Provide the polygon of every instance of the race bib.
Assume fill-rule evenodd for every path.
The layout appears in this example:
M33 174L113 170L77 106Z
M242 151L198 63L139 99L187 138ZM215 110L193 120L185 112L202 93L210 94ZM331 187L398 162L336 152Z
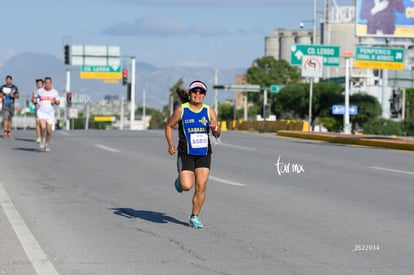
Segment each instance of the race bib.
M11 93L11 88L7 87L3 87L2 92L3 90L3 93L7 95Z
M190 135L190 139L191 147L194 148L204 148L208 147L208 135L205 133L195 133L197 134L192 134Z
M41 102L42 106L47 107L51 107L52 105L51 100L44 100L42 101Z

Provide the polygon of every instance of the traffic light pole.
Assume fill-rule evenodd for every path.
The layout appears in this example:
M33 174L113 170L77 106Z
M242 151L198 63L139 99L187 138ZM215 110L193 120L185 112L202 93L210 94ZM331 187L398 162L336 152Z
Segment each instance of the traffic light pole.
M402 99L401 114L401 120L405 120L405 112L406 96L406 91L404 88L402 91Z
M263 117L264 121L266 120L266 116L267 102L268 101L267 98L267 89L264 89L264 93L263 108Z
M130 116L130 129L134 128L133 127L133 123L135 122L135 88L136 84L135 75L135 67L136 59L133 55L131 58L131 100L131 104L130 109L131 107Z
M66 81L65 96L65 100L67 97L67 93L71 92L70 91L70 76L71 74L70 69L67 68L66 71ZM69 104L65 104L65 116L66 130L70 131L70 125L69 112L69 108L71 108L67 105Z
M382 80L381 91L381 116L384 118L390 118L390 111L387 107L387 105L388 101L387 101L385 96L386 92L386 87L388 87L388 70L383 69L382 72L381 76ZM388 111L388 112L385 111L389 110Z
M314 79L312 76L310 79L309 97L309 102L308 119L308 125L309 123L308 130L310 132L312 132L312 105L313 91L313 87Z

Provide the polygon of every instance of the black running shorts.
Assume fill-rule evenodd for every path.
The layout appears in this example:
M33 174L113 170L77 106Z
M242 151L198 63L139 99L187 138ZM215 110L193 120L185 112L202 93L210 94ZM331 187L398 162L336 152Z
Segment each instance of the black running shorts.
M182 153L178 153L177 164L177 168L178 172L185 170L193 171L194 172L196 168L200 168L204 167L210 169L211 163L211 155L203 156L195 156L189 155Z

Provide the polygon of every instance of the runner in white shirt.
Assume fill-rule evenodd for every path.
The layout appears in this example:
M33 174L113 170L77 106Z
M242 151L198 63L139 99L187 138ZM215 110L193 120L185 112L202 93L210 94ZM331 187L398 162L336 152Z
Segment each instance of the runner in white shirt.
M52 87L52 79L49 77L45 77L44 86L37 91L38 100L38 104L35 106L38 108L37 113L38 118L40 122L41 133L41 138L40 147L45 149L45 151L50 151L49 144L51 139L52 127L55 121L55 112L54 105L60 105L60 100L59 95L57 90ZM46 132L46 138L45 135L45 130Z

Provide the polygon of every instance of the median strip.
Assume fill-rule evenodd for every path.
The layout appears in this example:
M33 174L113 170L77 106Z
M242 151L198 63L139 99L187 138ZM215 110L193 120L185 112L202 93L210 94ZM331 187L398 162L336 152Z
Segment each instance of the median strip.
M288 137L304 139L317 140L336 143L367 146L374 147L403 150L414 151L414 140L405 139L401 138L383 137L379 136L357 135L348 135L336 133L325 133L305 132L299 131L279 130L277 132L277 136L281 136Z

